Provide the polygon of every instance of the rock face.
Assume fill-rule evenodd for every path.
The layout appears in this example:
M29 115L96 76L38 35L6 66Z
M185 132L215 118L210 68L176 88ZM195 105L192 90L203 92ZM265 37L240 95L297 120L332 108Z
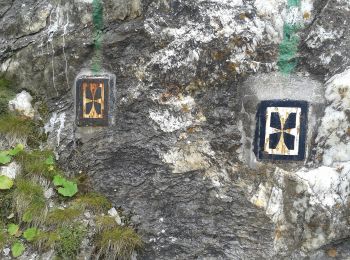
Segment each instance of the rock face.
M262 0L167 0L103 1L104 21L101 67L116 76L116 92L111 124L107 127L81 128L75 125L74 83L77 75L92 68L94 53L94 32L92 14L93 0L66 1L0 0L0 52L1 72L17 81L18 91L25 90L46 100L50 111L50 118L45 126L51 148L55 150L63 167L72 172L83 171L90 175L97 190L107 195L116 207L121 207L132 214L132 220L146 241L145 250L138 255L138 259L330 259L334 256L344 260L350 257L349 238L349 184L350 180L349 135L350 82L349 71L349 1L302 0L299 7L289 8L288 4L300 1ZM304 99L310 103L307 142L307 155L305 161L297 163L257 162L253 150L257 105L262 99ZM278 72L279 46L286 34L284 24L292 21L304 24L300 30L299 65L293 75L282 75Z

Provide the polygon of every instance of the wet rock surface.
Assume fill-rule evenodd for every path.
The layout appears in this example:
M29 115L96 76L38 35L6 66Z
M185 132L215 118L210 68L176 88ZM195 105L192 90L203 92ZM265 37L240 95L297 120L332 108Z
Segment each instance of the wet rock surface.
M146 243L145 250L137 255L138 259L259 259L346 259L350 256L347 239L350 233L348 203L350 172L348 153L339 153L349 148L349 83L346 70L349 58L348 45L349 2L345 1L301 1L303 22L299 52L301 63L294 75L280 76L278 70L279 45L283 37L283 24L288 18L286 1L235 0L183 1L178 0L138 1L104 1L104 22L101 66L108 72L116 75L116 92L111 126L101 128L79 128L75 126L74 85L75 77L82 71L91 69L93 64L94 44L92 17L92 1L39 1L0 0L0 70L17 81L18 91L25 90L46 100L50 114L45 129L49 134L49 144L56 152L62 166L73 173L83 171L90 175L97 190L107 195L116 207L121 207L131 215ZM256 105L260 100L273 97L309 100L311 106L308 139L308 155L305 162L291 163L257 162L252 151L254 135ZM272 81L275 88L266 88ZM303 87L312 89L304 92Z

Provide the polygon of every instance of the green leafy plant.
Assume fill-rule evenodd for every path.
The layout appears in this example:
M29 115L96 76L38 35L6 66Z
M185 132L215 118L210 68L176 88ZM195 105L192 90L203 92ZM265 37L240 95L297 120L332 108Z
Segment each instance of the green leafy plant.
M19 232L19 225L15 224L11 223L13 224L9 224L8 227L8 229L7 230L10 235L13 236L17 235Z
M21 256L25 250L25 246L20 242L18 241L14 243L11 248L12 253L13 257L16 257L14 258Z
M42 151L40 150L35 150L31 152L22 151L20 152L16 155L16 161L18 161L21 165L23 170L23 174L26 175L39 175L51 180L57 173L58 172L52 164L49 164L53 158L52 152L47 150Z
M50 156L45 160L45 164L48 165L54 165L55 164L54 157L52 155L48 155Z
M6 151L2 151L1 153L0 151L0 164L4 164L3 165L10 163L8 162L11 162L12 158Z
M56 175L53 180L53 182L57 189L59 194L60 194L66 197L72 197L78 192L78 188L76 183L71 181L66 180L65 178L60 175Z
M14 156L18 154L19 152L23 150L24 146L22 144L18 144L17 146L10 150L6 151L1 151L0 154L0 164L7 164L12 161L12 156Z
M30 242L34 240L34 239L38 233L38 229L34 227L32 228L28 228L25 232L24 230L23 236L26 240Z
M14 183L12 179L6 176L2 175L0 175L0 190L6 190L11 189Z
M30 209L26 211L25 211L22 217L22 221L28 223L30 223L33 219L33 213L31 209Z

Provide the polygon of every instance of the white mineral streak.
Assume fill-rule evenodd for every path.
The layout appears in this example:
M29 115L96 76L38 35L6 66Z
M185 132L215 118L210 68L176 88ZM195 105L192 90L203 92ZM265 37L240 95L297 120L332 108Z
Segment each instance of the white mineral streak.
M9 101L9 107L10 111L15 111L27 117L33 118L34 116L34 110L31 104L32 99L33 99L31 95L27 92L23 90L21 93L17 94L15 98L13 100Z
M194 99L190 96L182 96L178 97L171 97L168 101L164 102L160 101L161 104L168 107L160 110L151 110L149 113L150 118L158 124L162 131L167 132L173 132L181 129L185 129L190 126L199 124L203 121L205 121L205 118L200 118L192 114L192 109L196 106ZM154 98L155 102L159 98ZM185 112L181 110L186 110Z
M276 185L274 186L270 183L260 183L256 194L251 197L250 202L259 207L265 209L267 215L276 223L282 219L283 219L283 204L284 206L283 197L283 183L284 175L288 173L281 169L277 168L274 174L277 181Z
M216 39L222 38L228 41L234 37L248 35L253 41L240 48L236 47L232 52L230 61L236 63L241 63L237 68L238 72L247 69L257 71L260 67L260 63L247 59L247 51L254 52L257 46L260 42L265 41L272 43L278 43L282 40L283 34L283 21L282 10L287 7L285 0L256 0L252 6L247 6L247 3L240 0L224 0L220 1L216 0L196 0L200 2L199 11L201 16L208 18L210 27L204 23L189 20L186 24L178 27L171 27L163 28L157 24L162 23L156 18L150 18L146 20L144 26L146 30L151 36L156 34L173 40L165 48L155 53L148 66L156 64L160 65L163 72L184 66L190 68L196 66L202 51L201 46ZM245 18L243 23L237 18L241 13L241 8L246 9L249 8L256 8L259 16L252 19ZM264 64L271 68L276 64ZM182 51L188 48L188 53Z
M340 39L338 38L342 37L344 32L341 30L342 31L332 30L328 31L324 28L321 26L317 26L317 28L315 29L310 33L306 42L307 42L308 47L313 48L319 48L322 44L324 41L329 40Z
M52 116L49 121L44 127L45 133L49 133L54 132L56 133L57 144L57 148L59 146L61 138L61 133L64 128L65 124L66 114L64 113L56 114L58 113L53 113Z
M155 121L158 124L162 131L167 132L173 132L180 129L184 129L192 125L192 121L191 119L184 116L175 116L170 113L168 109L163 111L150 111L149 115L151 119Z
M319 153L323 155L323 165L331 166L335 163L350 161L350 125L348 116L345 112L350 109L350 68L342 73L336 75L329 80L326 85L326 93L325 95L327 100L330 104L326 109L321 125L318 132L318 136L315 143L323 144L323 149L319 148Z
M63 40L63 46L64 58L66 59L65 53L65 39L64 37L67 32L67 28L69 24L69 22L68 11L65 11L65 7L64 7L57 5L55 9L52 10L49 16L49 25L47 29L48 40L47 40L51 47L51 58L52 76L52 80L53 86L56 91L57 96L58 92L56 87L55 78L56 75L54 57L55 57L55 53L53 41L55 35L58 31L62 30ZM66 69L65 67L67 85L69 85L68 81L67 72L67 65L68 67L67 60L65 61Z
M337 169L325 166L320 167L312 170L303 170L296 172L296 175L300 177L301 179L307 183L309 190L311 196L309 201L310 205L322 205L325 207L332 207L337 204L342 204L346 205L347 198L349 197L350 173L350 162L345 164L339 164Z

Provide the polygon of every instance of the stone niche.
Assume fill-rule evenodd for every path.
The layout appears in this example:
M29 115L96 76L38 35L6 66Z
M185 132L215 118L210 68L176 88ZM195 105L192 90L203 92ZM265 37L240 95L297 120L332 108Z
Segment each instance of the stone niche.
M260 74L249 77L242 85L239 92L242 102L241 115L243 136L242 141L242 153L241 160L252 168L256 168L258 164L271 162L277 164L281 167L291 167L285 164L289 161L297 166L308 162L313 154L313 149L319 123L325 107L324 90L323 85L319 82L306 76L290 75L283 75L279 73L269 73L267 74Z
M115 99L115 75L108 73L95 74L90 72L86 72L78 75L75 81L74 91L75 103L75 111L76 125L79 127L106 127L114 124L114 120L113 115Z

